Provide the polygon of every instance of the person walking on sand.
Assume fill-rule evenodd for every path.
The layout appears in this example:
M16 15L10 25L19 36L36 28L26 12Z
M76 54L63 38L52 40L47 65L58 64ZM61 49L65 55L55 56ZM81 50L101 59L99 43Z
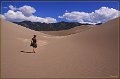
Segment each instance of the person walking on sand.
M33 35L33 38L32 38L30 46L34 47L33 48L33 53L37 52L35 50L37 47L37 42L36 35Z

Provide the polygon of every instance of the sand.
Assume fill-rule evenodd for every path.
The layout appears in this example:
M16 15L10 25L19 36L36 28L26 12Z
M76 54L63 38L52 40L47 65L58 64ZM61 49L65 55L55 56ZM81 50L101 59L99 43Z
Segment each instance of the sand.
M37 32L21 26L4 20L1 20L1 77L4 78L105 78L105 77L109 78L118 77L118 54L119 56L118 49L118 21L119 23L118 18L98 26L85 26L85 28L84 29L80 27L73 28L67 31L57 32ZM38 44L37 53L28 53L32 51L32 47L31 49L30 44L31 39L34 34L38 35L37 36L37 42ZM24 51L27 53L21 52L19 51Z

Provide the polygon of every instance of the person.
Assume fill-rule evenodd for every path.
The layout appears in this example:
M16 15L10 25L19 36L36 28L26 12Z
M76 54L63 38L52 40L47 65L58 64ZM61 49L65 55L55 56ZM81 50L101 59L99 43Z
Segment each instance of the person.
M37 42L36 35L33 35L33 38L32 38L30 46L34 47L33 48L33 53L37 52L35 50L37 47Z

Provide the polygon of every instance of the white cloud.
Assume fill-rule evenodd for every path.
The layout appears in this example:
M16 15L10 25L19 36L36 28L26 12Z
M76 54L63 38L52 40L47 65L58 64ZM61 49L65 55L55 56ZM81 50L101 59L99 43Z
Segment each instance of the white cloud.
M13 10L9 10L8 12L4 14L4 16L6 19L6 20L14 22L17 22L24 21L25 17L22 13L23 12L18 11L14 12Z
M5 16L1 14L0 13L0 18L5 19Z
M30 16L37 11L33 8L33 7L25 5L25 6L20 7L18 10L19 10L26 16Z
M57 20L53 18L49 17L46 17L45 20L46 23L52 23L55 22L53 23L57 22Z
M65 10L66 14L68 11L69 10Z
M25 5L25 6L19 8L15 8L15 7L11 5L9 6L10 10L9 9L7 13L4 13L4 15L0 15L0 17L12 22L16 22L27 21L36 22L40 22L44 23L42 22L49 23L53 23L57 22L57 20L53 18L49 17L46 17L44 18L33 15L33 13L37 12L36 11L33 7Z
M29 16L34 15L32 14L36 12L36 11L33 7L26 5L25 5L21 7L17 8L12 5L9 5L10 10L16 11L17 10L22 12L25 16Z
M65 19L73 21L73 20L78 22L85 23L95 23L106 22L107 21L115 18L118 17L118 13L119 11L115 9L106 7L101 7L100 9L96 10L95 11L95 12L88 13L84 12L75 11L71 12L66 12L61 16L58 17L61 18L65 18Z
M44 23L42 22L47 23L53 23L57 22L56 19L49 17L44 18L35 16L29 16L31 17L26 17L25 19L32 22L39 22Z
M10 10L13 10L14 11L18 9L12 5L9 5Z
M61 16L58 16L58 18L64 18L71 21L76 21L82 23L88 23L93 24L102 22L106 22L107 21L115 18L118 17L118 13L119 11L115 9L106 7L101 7L100 9L96 10L95 11L90 13L77 11L68 12L66 9L65 13ZM9 6L10 10L2 15L0 15L0 17L5 19L9 21L15 22L19 22L27 20L27 21L36 22L40 22L44 23L42 22L49 23L53 23L57 22L57 20L51 17L43 17L45 18L36 16L33 14L36 12L35 8L31 7L32 6L25 5L21 7L19 7L17 8L12 5L11 5Z

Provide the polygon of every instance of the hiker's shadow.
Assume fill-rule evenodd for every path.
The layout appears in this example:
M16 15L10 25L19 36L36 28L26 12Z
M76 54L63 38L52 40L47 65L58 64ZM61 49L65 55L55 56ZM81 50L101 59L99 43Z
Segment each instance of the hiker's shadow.
M21 51L19 52L28 53L35 53L33 52L25 51Z

